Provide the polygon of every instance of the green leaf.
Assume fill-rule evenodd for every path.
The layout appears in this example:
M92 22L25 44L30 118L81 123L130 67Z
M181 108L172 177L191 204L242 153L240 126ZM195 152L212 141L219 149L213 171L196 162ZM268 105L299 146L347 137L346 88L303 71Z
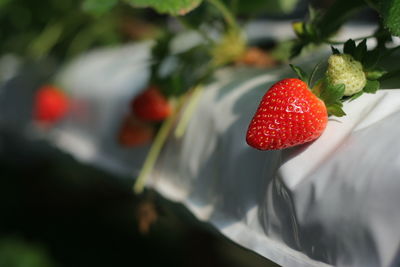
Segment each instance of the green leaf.
M83 10L93 15L97 15L95 16L101 15L107 12L117 4L118 0L85 0L82 6Z
M338 84L334 85L330 83L325 81L321 89L320 97L325 103L327 105L333 104L339 101L343 96L345 89L345 85L343 84Z
M366 76L368 80L377 80L387 73L388 73L387 71L383 70L372 70L367 72L366 71Z
M361 96L364 92L362 91L359 92L353 95L349 98L349 101L353 101Z
M137 7L149 7L154 9L160 13L164 13L172 15L184 15L194 9L202 3L202 0L125 0L125 2Z
M391 33L392 34L396 36L400 36L400 0L383 0L380 2L382 2L380 11L385 26Z
M333 115L337 117L341 117L346 115L342 108L343 104L340 102L332 104L328 106L327 107L327 111L329 115Z
M354 40L350 39L349 40L345 42L343 50L344 53L347 54L353 55L356 49L356 45Z
M376 92L380 87L380 82L376 80L372 81L371 80L367 80L366 86L364 87L363 91L367 93L376 93Z
M0 8L1 8L6 5L10 2L12 1L10 0L0 0Z
M292 69L297 75L299 78L300 79L305 82L308 83L309 79L309 78L308 74L299 67L297 66L295 66L291 64L289 64L289 65Z
M354 59L359 60L357 61L362 61L367 52L366 39L362 40L357 46L355 51L353 55Z

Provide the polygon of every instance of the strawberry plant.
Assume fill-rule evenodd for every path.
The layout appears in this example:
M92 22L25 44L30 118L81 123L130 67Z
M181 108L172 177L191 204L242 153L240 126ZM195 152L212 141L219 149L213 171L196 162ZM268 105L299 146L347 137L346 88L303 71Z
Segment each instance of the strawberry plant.
M155 140L135 189L140 192L145 178L149 173L174 122L185 102L195 102L191 98L199 96L195 91L210 80L219 68L244 64L256 66L272 66L283 60L301 56L317 47L332 47L332 54L317 66L309 77L300 67L293 67L300 79L289 77L275 84L265 93L248 128L247 141L250 146L263 150L270 149L281 149L309 142L319 137L323 133L330 115L340 117L346 115L343 105L343 101L353 101L364 93L375 93L381 86L382 81L394 76L400 71L381 64L399 48L392 43L392 36L400 36L400 24L398 14L400 2L388 0L337 0L320 8L310 7L306 19L293 22L292 27L296 35L295 39L277 45L276 50L265 57L264 52L251 47L251 40L248 40L243 30L242 23L256 15L271 12L286 13L292 11L298 2L294 0L277 1L211 0L172 0L164 1L142 0L121 0L120 2L136 7L149 7L160 13L173 16L181 27L191 31L196 31L201 40L185 51L174 52L171 48L177 34L176 30L167 29L153 47L153 63L151 67L151 84L157 87L161 94L173 100L170 116L156 116L160 118L167 118ZM377 30L371 35L342 42L335 40L335 35L346 22L360 11L368 8L378 14ZM119 2L115 0L105 0L101 5L93 0L86 0L84 5L88 11L104 13ZM376 45L368 47L366 42L371 39L375 41ZM151 106L139 108L149 114ZM179 124L180 137L184 130ZM188 115L183 113L183 118L187 119Z

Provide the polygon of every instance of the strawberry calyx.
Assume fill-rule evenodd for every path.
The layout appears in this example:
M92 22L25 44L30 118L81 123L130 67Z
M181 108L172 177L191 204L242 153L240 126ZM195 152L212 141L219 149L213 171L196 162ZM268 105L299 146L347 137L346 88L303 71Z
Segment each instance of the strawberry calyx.
M381 58L385 49L381 47L377 47L372 50L367 50L366 38L357 45L354 40L350 39L344 43L343 47L343 51L342 53L337 49L331 46L333 55L341 55L343 56L348 55L348 56L361 64L362 70L365 75L366 81L364 87L356 93L349 95L347 99L351 101L359 97L364 93L375 93L380 88L380 84L379 80L388 72L376 67L377 64Z
M312 89L312 92L325 103L327 109L328 115L332 115L337 117L341 117L346 115L342 108L343 108L343 99L345 88L345 84L334 84L330 83L328 79L324 78L319 81L316 84Z
M333 84L329 82L327 78L322 78L314 83L314 77L319 67L319 63L315 66L310 75L305 71L299 67L294 65L290 64L290 66L297 75L299 79L306 83L313 94L324 102L329 116L330 115L341 117L346 115L342 108L343 106L343 99L345 87L344 84Z

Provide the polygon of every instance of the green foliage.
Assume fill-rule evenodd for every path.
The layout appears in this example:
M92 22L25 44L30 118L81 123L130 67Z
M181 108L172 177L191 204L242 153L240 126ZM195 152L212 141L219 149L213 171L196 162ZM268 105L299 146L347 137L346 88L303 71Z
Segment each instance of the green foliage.
M166 33L165 35L158 39L152 50L153 60L154 64L152 66L152 83L158 85L166 96L177 96L181 95L205 79L209 78L212 74L212 60L209 52L209 48L203 43L198 44L187 50L177 53L171 53L171 44L174 40L174 35L170 33Z
M8 4L8 2L12 1L10 0L0 0L0 8L1 8L7 4Z
M327 105L333 104L340 100L343 96L345 88L345 85L343 84L336 84L334 85L327 82L326 83L322 91L321 92L320 96L324 101Z
M94 15L101 15L107 12L118 3L118 0L85 0L83 3L83 10Z
M125 0L126 2L131 4L137 7L149 7L154 8L157 12L164 13L172 15L184 15L194 9L201 4L202 0L161 0L163 1L157 0Z
M350 39L349 40L345 42L343 49L343 53L352 55L352 53L353 55L356 49L356 45L354 40Z
M362 95L363 95L364 92L362 91L359 92L353 95L349 98L349 101L353 101L358 98Z
M333 115L337 117L342 117L346 115L342 108L343 106L342 102L341 104L338 103L327 106L327 111L329 115Z
M366 39L365 39L359 43L356 48L353 55L354 59L356 59L358 61L362 62L367 52L367 50Z
M383 21L385 26L390 32L392 34L396 36L400 36L400 0L382 0L381 3L380 7L380 12L383 18Z
M328 41L330 37L336 33L342 25L358 11L367 6L364 0L335 0L332 5L323 12L310 9L308 20L302 22L303 26L302 34L298 35L297 44L293 48L292 57L298 56L301 52L303 48L311 44L321 44Z
M384 70L377 69L375 70L368 71L364 74L366 74L366 78L370 80L377 80L384 76L384 75L388 73L388 72Z
M342 109L343 105L342 100L344 93L345 89L345 85L343 84L331 84L328 80L324 79L323 80L318 83L320 84L317 84L318 89L315 91L319 91L319 98L321 98L324 102L327 108L328 113L329 115L333 115L339 117L344 116L346 115L344 111Z
M108 13L100 19L95 19L90 15L81 10L81 0L45 0L38 2L34 1L18 0L8 1L0 0L0 25L2 25L0 32L0 54L7 53L14 53L28 58L35 59L41 58L45 56L54 56L61 59L84 51L95 46L104 45L108 45L118 43L122 38L120 34L117 30L117 21L114 13Z
M309 75L299 67L297 66L295 66L291 64L289 64L289 65L296 74L300 80L301 80L307 83L309 82Z
M375 80L367 80L366 86L364 87L363 91L367 93L377 93L375 92L379 89L380 85L379 81Z
M155 82L162 88L164 93L168 96L179 96L211 76L212 72L210 65L211 58L206 47L200 45L192 48L184 52L166 59L174 61L174 64L170 70L163 76L158 75Z
M47 253L43 248L36 246L28 244L18 239L4 239L0 241L0 266L15 267L50 267L54 266L49 257Z

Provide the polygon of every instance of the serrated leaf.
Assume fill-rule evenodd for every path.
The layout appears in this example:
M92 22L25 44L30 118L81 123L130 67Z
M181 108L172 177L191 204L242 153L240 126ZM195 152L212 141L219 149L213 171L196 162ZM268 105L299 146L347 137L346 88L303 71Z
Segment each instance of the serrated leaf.
M346 115L347 114L343 111L342 106L343 106L342 103L334 103L334 104L327 106L327 111L329 115L333 115L337 117L341 117Z
M336 48L332 46L331 45L332 54L340 54L340 51Z
M400 11L400 0L382 0L381 3L381 16L383 17L383 21L385 26L391 33L392 34L396 36L400 36L400 15L399 17Z
M160 13L164 13L172 15L184 15L186 14L201 4L202 0L125 0L125 2L137 7L149 7L154 9Z
M345 85L343 84L338 84L334 85L329 83L330 82L325 82L323 86L320 94L320 98L324 101L326 105L329 105L338 102L343 96L345 89Z
M97 15L95 16L101 15L109 11L110 10L117 4L118 0L86 0L83 2L82 9L85 11L93 15Z
M362 40L357 46L353 55L354 58L359 61L362 61L364 57L366 54L367 50L366 39Z
M356 45L354 40L350 39L349 40L345 42L343 49L343 51L346 55L347 54L353 55L356 49Z
M376 80L370 81L372 80L367 80L366 86L364 87L363 91L367 93L376 93L376 92L380 87L380 82Z
M384 70L373 70L366 72L366 76L368 80L377 80L379 79L388 72Z
M291 64L288 65L292 68L292 69L297 75L301 80L307 83L309 79L308 74L299 67L297 66L295 66Z

